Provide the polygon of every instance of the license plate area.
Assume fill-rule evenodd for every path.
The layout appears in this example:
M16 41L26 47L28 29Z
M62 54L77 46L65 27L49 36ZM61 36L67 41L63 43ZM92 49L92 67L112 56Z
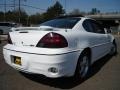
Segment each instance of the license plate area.
M22 65L21 58L22 57L16 56L11 56L11 59L12 63L17 64L15 65L20 65L21 66Z

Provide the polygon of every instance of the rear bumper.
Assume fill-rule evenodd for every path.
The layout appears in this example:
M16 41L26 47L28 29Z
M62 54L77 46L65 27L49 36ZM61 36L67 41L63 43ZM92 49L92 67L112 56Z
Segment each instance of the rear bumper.
M44 75L48 77L54 78L61 77L65 76L66 77L74 75L74 74L76 67L77 61L80 54L80 51L64 53L48 54L41 54L37 53L25 52L15 50L11 50L13 49L7 47L6 45L3 50L4 58L7 64L8 64L14 68L19 70L22 71L31 73L35 73ZM22 65L21 66L19 65L14 64L11 59L11 56L16 56L21 57L21 61ZM57 72L55 73L52 72L51 73L50 68L56 68L57 70Z

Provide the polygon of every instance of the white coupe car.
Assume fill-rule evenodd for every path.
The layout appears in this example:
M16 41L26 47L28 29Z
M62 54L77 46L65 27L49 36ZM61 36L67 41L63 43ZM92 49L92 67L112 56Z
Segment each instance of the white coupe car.
M108 54L113 55L117 52L117 49L115 39L111 34L107 34L102 26L94 20L89 18L83 17L77 17L73 16L75 17L60 17L46 22L41 24L39 27L26 27L16 28L11 32L9 33L8 38L8 44L4 46L3 50L4 58L7 64L16 69L24 72L31 73L41 74L47 77L53 78L64 77L77 76L82 78L86 76L88 73L90 67L95 61Z

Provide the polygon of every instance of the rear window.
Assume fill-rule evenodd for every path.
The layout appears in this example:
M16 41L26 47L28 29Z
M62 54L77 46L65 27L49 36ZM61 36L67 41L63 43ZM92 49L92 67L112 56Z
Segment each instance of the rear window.
M75 25L80 19L81 18L59 18L55 19L45 22L39 25L42 26L48 26L58 28L63 28L72 29Z

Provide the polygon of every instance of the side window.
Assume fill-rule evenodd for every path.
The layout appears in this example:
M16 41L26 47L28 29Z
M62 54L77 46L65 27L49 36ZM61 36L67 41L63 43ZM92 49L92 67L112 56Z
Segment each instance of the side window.
M93 28L91 23L89 19L88 19L84 21L83 24L84 29L89 32L93 32Z
M105 34L104 28L101 26L103 25L101 25L95 21L92 21L92 25L95 33L98 33Z

